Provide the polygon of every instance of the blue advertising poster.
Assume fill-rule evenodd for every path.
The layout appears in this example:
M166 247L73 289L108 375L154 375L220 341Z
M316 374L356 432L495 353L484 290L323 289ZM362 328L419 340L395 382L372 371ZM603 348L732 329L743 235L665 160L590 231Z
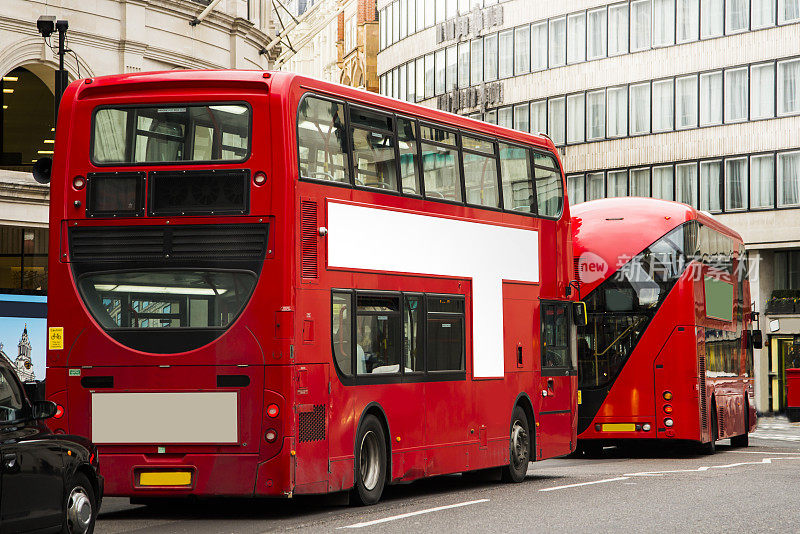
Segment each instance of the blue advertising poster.
M4 294L0 293L0 356L10 361L22 381L45 380L47 331L46 318L46 296Z

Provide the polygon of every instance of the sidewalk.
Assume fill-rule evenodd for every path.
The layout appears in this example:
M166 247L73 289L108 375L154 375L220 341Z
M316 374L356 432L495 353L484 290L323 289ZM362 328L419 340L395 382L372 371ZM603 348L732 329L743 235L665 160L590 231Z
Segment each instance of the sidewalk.
M800 442L800 422L790 423L785 415L763 415L758 417L758 424L755 432L751 433L751 438L761 439Z

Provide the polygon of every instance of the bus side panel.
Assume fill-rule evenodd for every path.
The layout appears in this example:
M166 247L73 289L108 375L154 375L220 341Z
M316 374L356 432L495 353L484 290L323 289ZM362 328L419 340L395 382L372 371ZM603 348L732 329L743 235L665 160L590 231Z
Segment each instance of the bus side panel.
M328 491L328 435L330 412L330 397L328 393L329 368L328 364L299 364L295 367L294 380L292 386L296 392L294 409L296 418L297 440L295 462L295 493L322 493Z
M699 374L697 354L697 342L694 328L690 326L676 326L654 361L653 367L655 390L653 396L654 400L655 426L658 438L673 438L695 440L700 440L701 420L699 386ZM674 422L673 428L668 428L664 423L665 418L671 418ZM670 402L662 397L666 390L674 395ZM671 406L673 411L668 414L664 407Z

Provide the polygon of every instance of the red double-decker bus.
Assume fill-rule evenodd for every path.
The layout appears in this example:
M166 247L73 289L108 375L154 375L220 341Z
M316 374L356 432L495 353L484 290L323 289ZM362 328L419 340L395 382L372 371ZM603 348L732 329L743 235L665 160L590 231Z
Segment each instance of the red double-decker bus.
M62 100L53 166L50 279L48 397L64 408L55 430L89 436L99 447L108 494L141 498L194 494L290 496L352 489L362 503L377 502L385 484L435 475L502 466L506 479L521 481L530 461L566 454L575 448L577 416L575 332L568 295L572 262L570 218L563 192L563 172L551 141L293 74L237 71L182 71L85 79L71 84Z
M644 198L616 198L588 202L572 207L575 267L581 279L581 292L587 307L587 325L578 328L579 386L579 451L598 455L604 445L642 439L685 440L696 442L709 453L714 451L716 440L730 438L733 446L747 446L749 433L756 427L752 347L760 345L760 332L753 333L750 295L745 250L740 236L707 214L680 203Z

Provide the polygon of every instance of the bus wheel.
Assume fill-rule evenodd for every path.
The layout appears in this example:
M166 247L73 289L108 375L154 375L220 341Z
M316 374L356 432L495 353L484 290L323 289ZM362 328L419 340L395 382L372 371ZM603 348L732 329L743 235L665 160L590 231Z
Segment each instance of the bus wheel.
M744 433L740 435L731 437L730 440L732 447L749 447L749 407L746 401L745 403L744 426Z
M530 436L527 418L523 410L520 406L516 406L513 413L510 431L510 463L502 469L502 479L507 482L513 482L517 483L523 481L527 472L528 466L530 459Z
M374 415L368 415L364 418L357 435L355 453L355 484L354 493L357 500L364 505L371 505L378 502L382 494L386 480L387 458L385 435L383 427Z
M717 410L715 405L712 401L711 410L711 416L710 421L711 427L711 440L707 443L702 443L700 447L701 452L708 455L714 454L716 450L716 442L718 438Z

